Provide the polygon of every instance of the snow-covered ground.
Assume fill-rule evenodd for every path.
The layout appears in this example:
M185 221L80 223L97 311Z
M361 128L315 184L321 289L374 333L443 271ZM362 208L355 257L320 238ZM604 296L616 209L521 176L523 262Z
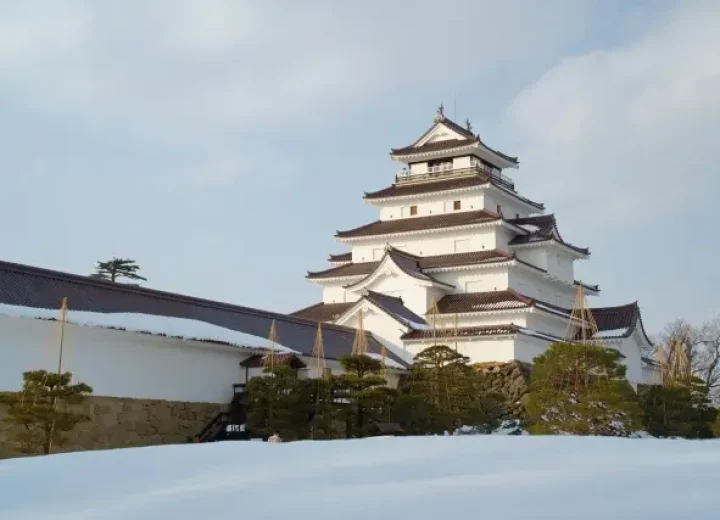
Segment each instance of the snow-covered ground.
M632 440L611 438L467 436L463 437L381 438L352 441L274 444L255 442L232 442L79 453L30 459L0 461L0 517L4 520L29 519L56 520L135 519L205 520L209 518L347 520L378 518L424 520L506 519L558 519L708 520L720 518L720 441L682 441Z

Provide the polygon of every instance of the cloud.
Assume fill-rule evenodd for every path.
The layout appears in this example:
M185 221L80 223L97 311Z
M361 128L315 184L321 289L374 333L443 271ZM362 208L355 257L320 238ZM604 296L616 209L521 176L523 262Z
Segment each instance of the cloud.
M142 142L203 145L207 134L245 133L269 135L327 127L365 107L372 107L379 92L418 93L487 73L506 63L521 64L527 60L527 45L534 46L535 54L552 51L580 32L587 11L576 2L549 2L541 8L529 4L520 9L491 2L445 2L440 10L435 2L369 2L353 7L326 1L263 3L222 0L127 1L120 5L82 0L55 2L51 9L39 2L0 2L0 93L31 109L65 117L96 128L124 131ZM562 35L548 27L553 19L575 30ZM508 25L523 37L509 36Z
M690 211L707 202L720 186L717 176L708 171L708 158L720 137L720 11L717 2L672 11L642 38L625 46L563 59L517 96L507 113L510 123L526 144L521 158L533 167L527 174L551 187L549 200L587 215L602 215L601 219L586 224L615 226L628 221L650 221L661 213Z
M592 263L578 266L578 274L603 287L602 304L641 300L646 325L656 330L665 322L680 316L698 322L715 306L713 288L720 281L713 263L718 253L713 222L717 221L716 197L720 190L715 154L720 138L720 23L719 3L685 3L659 17L641 36L622 45L563 58L517 96L507 111L507 123L516 139L523 144L518 152L523 165L517 175L519 189L548 203L549 210L557 213L562 236L582 245L590 245L594 253Z

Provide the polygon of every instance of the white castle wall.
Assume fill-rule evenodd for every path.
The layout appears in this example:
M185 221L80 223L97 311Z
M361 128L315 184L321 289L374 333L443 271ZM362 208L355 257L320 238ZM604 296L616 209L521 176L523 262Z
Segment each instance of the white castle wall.
M545 269L548 273L561 280L571 282L574 280L574 262L575 258L568 252L554 245L548 244L541 246L513 248L513 251L519 259L540 268Z
M499 209L506 219L529 216L530 212L526 205L517 200L513 196L492 188L479 188L472 191L449 192L433 194L424 194L420 196L387 202L373 201L374 205L378 206L380 210L380 220L386 221L407 218L425 217L434 215L467 211L475 211L483 209L494 212ZM410 206L417 206L417 215L410 215ZM454 210L454 201L460 201L460 210Z
M336 303L351 302L355 301L359 298L358 294L349 292L343 287L351 282L349 280L342 281L323 284L323 303Z
M508 278L509 266L500 266L491 268L480 268L472 270L443 272L433 273L433 277L444 282L452 285L456 288L452 292L458 293L473 292L480 292L502 290L508 288Z
M65 324L63 369L73 372L74 378L93 386L94 395L105 396L190 402L229 403L233 394L232 384L243 382L244 373L239 364L253 353L250 349L115 330ZM56 370L59 345L59 322L46 320L0 316L0 391L15 391L21 388L23 371L39 369Z
M562 284L558 282L554 282L543 278L541 273L536 274L530 271L520 268L511 268L509 278L509 287L524 295L549 303L562 306L567 308L571 308L573 304L576 291L575 287Z
M389 350L404 359L408 358L408 351L403 347L403 343L400 338L407 330L396 320L384 313L375 312L371 307L363 314L364 328L372 332L373 336ZM346 321L342 322L342 325L354 328L358 327L358 316L356 315Z
M420 256L431 256L473 251L490 250L497 249L496 226L480 228L410 235L370 238L366 240L351 242L353 262L379 261L384 254L386 245L388 244L403 251Z
M386 205L381 206L380 211L380 220L396 220L402 218L406 218L423 217L447 213L456 213L460 211L476 211L485 208L484 197L484 192L478 191L469 193L465 192L428 195L421 198L406 199L402 201L398 201L390 202ZM415 205L418 209L417 215L410 217L409 207ZM454 210L453 201L460 201L461 205L461 210Z
M504 325L513 324L522 327L528 326L528 313L525 309L516 311L501 311L489 313L469 314L457 314L457 323L459 328L470 327L478 327L496 325ZM452 313L441 317L438 321L438 328L451 329L455 326L456 317Z

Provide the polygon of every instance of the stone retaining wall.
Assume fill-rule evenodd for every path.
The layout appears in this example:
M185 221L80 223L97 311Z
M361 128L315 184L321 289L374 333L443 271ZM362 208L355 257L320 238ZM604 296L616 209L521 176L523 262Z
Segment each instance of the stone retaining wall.
M82 404L77 406L92 419L80 424L67 437L66 445L53 451L61 452L184 443L191 437L195 435L219 412L226 409L226 405L213 403L191 403L154 400L91 396L86 398ZM9 440L12 429L17 427L4 422L5 408L0 404L0 459L19 455Z
M517 419L524 419L526 415L526 406L529 395L530 376L532 365L518 361L512 361L505 363L479 363L474 365L474 368L483 374L488 380L491 391L496 392L505 397L509 415Z

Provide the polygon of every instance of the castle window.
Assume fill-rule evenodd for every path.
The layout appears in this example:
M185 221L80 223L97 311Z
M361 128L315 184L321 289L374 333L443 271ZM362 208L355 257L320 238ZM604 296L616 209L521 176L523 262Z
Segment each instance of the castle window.
M502 212L502 207L499 203L497 206L497 211L495 211L499 214L503 213Z
M412 216L417 215L417 210L418 210L417 206L411 206L410 209L410 215Z
M453 202L453 210L460 210L461 208L461 201L458 200Z

